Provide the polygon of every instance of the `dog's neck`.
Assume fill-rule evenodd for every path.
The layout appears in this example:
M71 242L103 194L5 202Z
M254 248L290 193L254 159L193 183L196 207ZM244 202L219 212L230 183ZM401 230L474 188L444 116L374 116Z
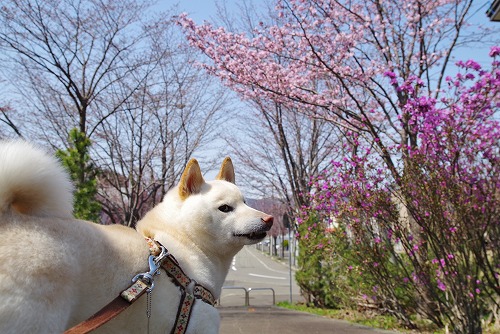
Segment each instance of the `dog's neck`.
M182 269L190 278L195 280L209 290L210 290L217 300L220 296L221 290L228 272L233 257L223 258L210 254L205 250L200 249L197 245L190 241L188 237L178 235L174 236L160 232L153 237L167 248L176 259Z

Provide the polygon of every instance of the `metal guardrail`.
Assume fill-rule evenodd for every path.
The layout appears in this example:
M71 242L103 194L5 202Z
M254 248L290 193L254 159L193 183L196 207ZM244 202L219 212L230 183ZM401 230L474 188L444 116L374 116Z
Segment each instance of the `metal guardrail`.
M268 287L262 288L250 288L246 289L245 287L235 286L223 286L222 289L230 289L243 290L245 293L245 305L243 306L250 306L250 292L253 291L264 291L268 290L272 291L273 303L272 305L275 305L275 290L272 288L266 288ZM221 305L221 297L219 297L218 301L218 305Z
M243 290L245 293L245 306L249 306L249 297L247 289L245 287L233 286L223 286L222 289L234 289ZM219 297L217 304L220 305L221 305L221 297ZM221 294L222 296L222 293Z
M251 291L255 291L270 290L272 291L273 299L273 304L271 305L275 305L275 290L272 288L249 288L248 290L247 288L248 302L249 305L249 296Z

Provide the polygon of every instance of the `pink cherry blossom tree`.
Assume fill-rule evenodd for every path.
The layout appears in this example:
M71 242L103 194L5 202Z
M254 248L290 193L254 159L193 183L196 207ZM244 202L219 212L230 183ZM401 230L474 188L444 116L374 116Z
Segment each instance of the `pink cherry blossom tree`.
M455 45L461 41L466 18L474 1L407 1L403 4L399 1L311 1L277 1L275 25L262 24L254 29L252 37L232 32L206 24L199 26L185 16L179 18L189 40L212 60L204 66L212 73L220 77L226 84L246 98L266 97L285 104L298 102L305 106L304 112L316 117L326 118L342 127L358 132L373 143L396 180L400 176L387 148L394 143L416 146L416 139L406 119L400 127L401 106L405 105L408 97L404 91L396 91L388 85L384 75L388 70L404 80L415 75L425 82L426 89L438 93L443 81L445 71Z

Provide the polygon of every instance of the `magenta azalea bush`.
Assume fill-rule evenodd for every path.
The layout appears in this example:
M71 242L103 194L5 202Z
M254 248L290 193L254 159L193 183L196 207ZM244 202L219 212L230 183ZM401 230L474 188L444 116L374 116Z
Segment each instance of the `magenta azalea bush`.
M401 177L397 180L384 166L379 155L356 133L350 133L346 140L346 149L350 152L340 161L333 161L322 177L314 181L314 190L310 197L312 205L303 209L298 238L309 242L312 232L322 225L321 235L328 236L332 226L343 229L350 248L343 245L345 241L332 238L315 247L320 250L326 244L335 253L337 243L344 253L338 262L342 268L356 268L349 272L356 276L363 274L372 287L352 287L350 298L356 300L363 296L380 309L388 309L411 327L415 327L411 315L418 312L440 326L450 325L457 333L478 333L482 331L481 321L485 319L498 322L500 295L500 96L500 47L494 47L489 54L494 58L491 69L485 70L475 61L459 62L460 73L453 78L447 78L448 86L443 98L437 100L417 93L422 84L416 77L400 82L392 72L385 72L388 78L398 91L405 92L409 97L401 116L419 141L413 146L394 145L390 148L392 156L397 156ZM339 271L340 281L346 281Z

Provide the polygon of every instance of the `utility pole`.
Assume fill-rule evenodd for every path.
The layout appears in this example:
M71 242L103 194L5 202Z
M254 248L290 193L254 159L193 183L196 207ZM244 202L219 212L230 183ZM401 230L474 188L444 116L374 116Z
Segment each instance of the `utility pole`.
M292 285L293 281L292 276L292 259L291 261L292 253L291 232L291 226L288 214L286 212L283 216L283 224L285 228L288 228L288 249L289 257L288 255L289 261L289 289L290 287L289 294L289 299L291 305L293 303L292 296Z

